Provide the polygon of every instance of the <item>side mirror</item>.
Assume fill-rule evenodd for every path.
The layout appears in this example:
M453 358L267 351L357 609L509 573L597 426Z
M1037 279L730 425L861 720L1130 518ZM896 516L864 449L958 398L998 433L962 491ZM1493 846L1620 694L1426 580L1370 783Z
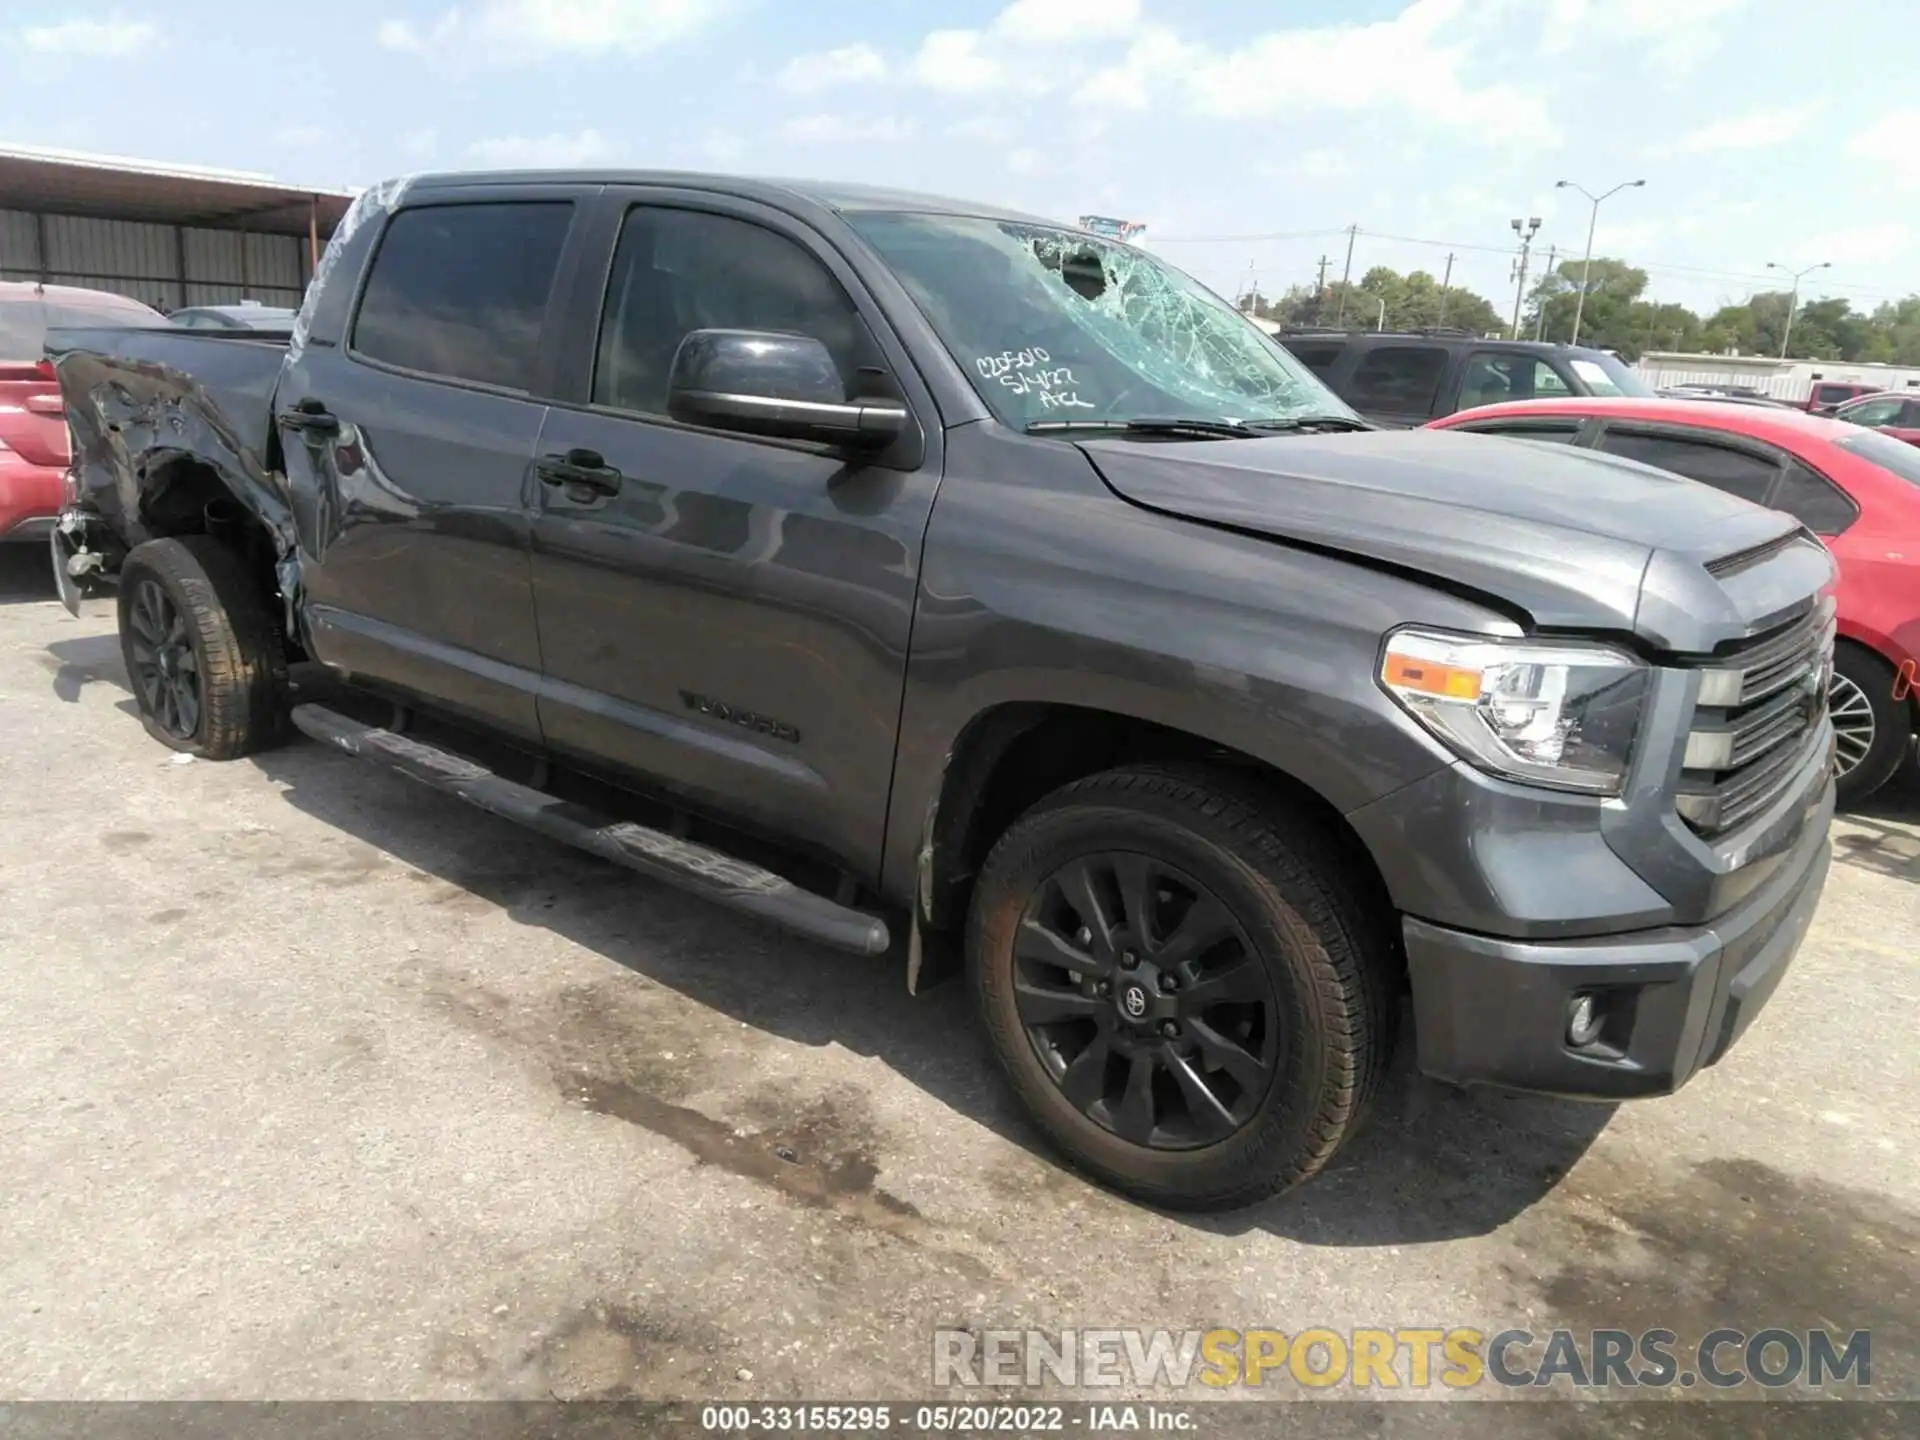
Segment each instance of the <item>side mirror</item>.
M676 351L670 369L667 412L681 422L732 431L868 450L883 449L907 429L908 413L901 403L888 399L847 401L845 382L826 347L814 338L784 333L726 329L700 329L687 334Z

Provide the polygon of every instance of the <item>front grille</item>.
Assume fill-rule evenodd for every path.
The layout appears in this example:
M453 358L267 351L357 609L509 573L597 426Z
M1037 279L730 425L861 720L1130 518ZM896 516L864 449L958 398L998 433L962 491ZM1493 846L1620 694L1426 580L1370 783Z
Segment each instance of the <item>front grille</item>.
M1835 632L1833 601L1828 598L1802 619L1773 634L1702 667L1700 696L1688 740L1676 806L1681 816L1697 833L1711 837L1729 832L1765 810L1791 782L1820 738L1820 720L1825 708Z

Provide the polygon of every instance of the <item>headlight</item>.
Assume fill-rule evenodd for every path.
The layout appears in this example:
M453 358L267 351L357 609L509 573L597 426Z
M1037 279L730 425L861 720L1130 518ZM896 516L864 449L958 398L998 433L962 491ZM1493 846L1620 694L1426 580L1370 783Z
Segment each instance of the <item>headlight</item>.
M1612 795L1621 791L1649 682L1649 669L1625 652L1597 645L1501 640L1406 628L1388 636L1379 672L1382 686L1419 721L1470 762L1499 775L1553 788Z

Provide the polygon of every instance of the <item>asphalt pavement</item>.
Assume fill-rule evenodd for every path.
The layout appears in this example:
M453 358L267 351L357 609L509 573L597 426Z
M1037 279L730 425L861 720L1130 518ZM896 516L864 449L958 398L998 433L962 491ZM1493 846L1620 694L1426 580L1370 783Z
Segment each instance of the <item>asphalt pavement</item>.
M1616 1108L1444 1090L1400 1065L1374 1123L1316 1183L1254 1210L1203 1219L1156 1214L1086 1184L1049 1155L994 1081L956 986L910 999L897 968L800 944L305 740L245 762L177 764L136 722L106 602L75 622L53 602L39 550L0 554L0 1399L913 1398L929 1394L932 1329L1477 1327L1873 1329L1873 1395L1920 1397L1920 1105L1920 789L1908 786L1835 825L1837 861L1808 942L1772 1002L1728 1059L1674 1097Z

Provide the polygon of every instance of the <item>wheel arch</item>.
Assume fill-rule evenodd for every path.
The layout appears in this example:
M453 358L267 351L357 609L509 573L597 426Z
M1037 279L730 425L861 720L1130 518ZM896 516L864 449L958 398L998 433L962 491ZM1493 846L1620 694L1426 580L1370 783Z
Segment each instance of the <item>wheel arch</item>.
M995 840L1036 801L1067 784L1120 766L1152 764L1198 767L1239 777L1245 788L1314 821L1352 865L1359 880L1384 908L1392 905L1383 874L1360 837L1337 807L1309 781L1270 761L1205 735L1108 709L1051 702L1008 701L994 705L971 719L954 740L934 803L928 808L915 856L914 919L934 931L954 932L963 925L974 882Z

